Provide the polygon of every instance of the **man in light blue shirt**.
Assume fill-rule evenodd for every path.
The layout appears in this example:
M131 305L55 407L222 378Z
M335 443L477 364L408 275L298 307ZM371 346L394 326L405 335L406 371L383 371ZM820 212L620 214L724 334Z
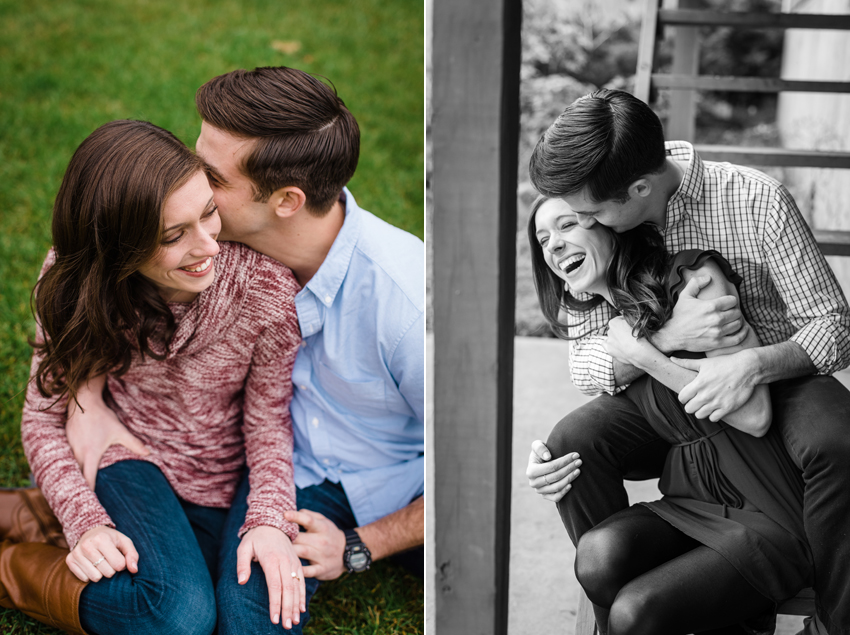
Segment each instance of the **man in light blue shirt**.
M291 410L295 433L296 484L301 490L326 480L341 483L359 525L367 525L405 506L423 492L423 450L424 312L422 290L424 271L421 241L360 208L346 189L344 223L321 267L295 298L303 340L293 371L294 395Z
M422 576L424 532L424 250L422 241L360 209L345 185L354 174L359 152L359 133L356 122L332 89L304 72L286 68L261 68L250 72L235 71L213 79L198 90L196 101L203 123L195 149L210 166L210 181L222 220L222 239L240 241L290 267L303 287L295 299L303 340L293 371L294 395L291 408L295 437L294 462L299 511L285 514L305 529L294 542L297 555L310 563L305 568L308 601L321 580L333 580L346 570L357 573L366 570L373 560L401 553L408 566ZM247 559L233 550L238 572L244 566L258 597L268 594L262 575L250 575ZM247 482L237 494L231 513L235 526L247 492ZM273 547L274 538L255 547L255 557ZM299 633L307 615L292 630Z

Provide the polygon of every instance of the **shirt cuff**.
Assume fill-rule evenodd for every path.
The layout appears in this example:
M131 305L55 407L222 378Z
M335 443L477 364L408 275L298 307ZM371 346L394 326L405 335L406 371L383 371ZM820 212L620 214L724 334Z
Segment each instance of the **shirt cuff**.
M809 356L819 375L828 375L847 367L848 363L846 351L843 356L840 353L835 332L838 327L830 322L822 320L814 320L795 333L789 340L798 344Z

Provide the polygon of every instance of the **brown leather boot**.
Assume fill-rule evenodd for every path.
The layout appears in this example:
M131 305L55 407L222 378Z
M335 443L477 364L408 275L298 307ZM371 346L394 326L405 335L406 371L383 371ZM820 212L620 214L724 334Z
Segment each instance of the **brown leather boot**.
M64 537L61 526L38 488L18 488L16 489L0 489L0 539L8 539L18 542L43 542L67 549L68 545Z
M82 582L71 573L64 561L69 550L43 543L17 543L6 539L0 546L0 606L17 609L41 622L77 635L86 635L79 620L79 603L81 592L87 583Z

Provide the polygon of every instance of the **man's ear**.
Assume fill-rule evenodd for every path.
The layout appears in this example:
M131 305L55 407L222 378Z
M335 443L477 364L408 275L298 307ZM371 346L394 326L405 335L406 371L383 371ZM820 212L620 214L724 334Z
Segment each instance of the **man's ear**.
M646 177L639 178L629 186L628 191L631 197L637 197L646 198L652 192L652 183L650 179Z
M269 199L269 204L272 208L276 216L280 218L288 218L294 215L306 205L306 196L301 188L294 186L285 186L275 191Z

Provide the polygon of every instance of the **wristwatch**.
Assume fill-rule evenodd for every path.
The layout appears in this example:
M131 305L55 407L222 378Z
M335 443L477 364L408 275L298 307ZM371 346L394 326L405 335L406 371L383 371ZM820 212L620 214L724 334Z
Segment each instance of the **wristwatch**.
M346 529L344 532L346 539L346 545L344 550L343 559L344 565L350 573L358 573L369 569L371 564L371 554L369 550L362 541L358 533L353 529Z

